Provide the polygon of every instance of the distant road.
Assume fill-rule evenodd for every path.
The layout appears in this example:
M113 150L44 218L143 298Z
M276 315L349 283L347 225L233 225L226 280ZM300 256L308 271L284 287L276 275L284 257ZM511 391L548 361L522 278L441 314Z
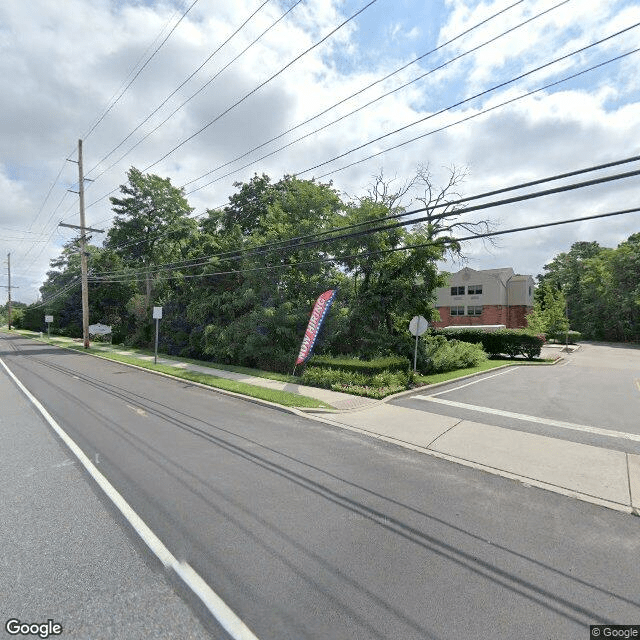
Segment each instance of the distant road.
M550 367L524 366L491 373L474 379L455 382L431 391L425 390L391 402L397 405L489 424L640 454L640 442L622 437L608 437L606 431L616 431L640 436L640 348L591 344L584 344L581 349L567 356L563 354L564 362ZM554 426L555 422L592 428L581 430Z
M625 623L640 621L639 519L417 453L301 417L110 362L16 337L1 335L0 357L77 443L176 557L189 563L261 640L432 639L583 640L589 637L588 625L598 622Z

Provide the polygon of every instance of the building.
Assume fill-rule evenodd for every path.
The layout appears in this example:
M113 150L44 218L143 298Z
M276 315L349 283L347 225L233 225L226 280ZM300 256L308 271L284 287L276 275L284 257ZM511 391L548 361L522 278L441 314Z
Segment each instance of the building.
M515 274L512 268L492 269L479 271L467 267L450 276L448 286L437 289L436 307L439 311L441 320L431 324L435 327L491 325L503 324L508 328L526 328L526 316L533 308L534 280L532 276Z

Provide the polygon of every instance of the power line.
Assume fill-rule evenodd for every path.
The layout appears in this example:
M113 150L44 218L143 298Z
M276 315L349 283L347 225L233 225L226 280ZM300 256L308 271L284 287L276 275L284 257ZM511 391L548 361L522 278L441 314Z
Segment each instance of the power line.
M454 62L488 45L570 1L571 0L562 0L561 2L473 48L466 51L429 70L391 90L384 93L344 115L272 151L189 192L192 193L223 179L271 156L319 132L324 130L387 97L419 81ZM468 29L454 38L408 63L383 78L372 83L340 101L267 141L197 177L181 185L185 187L211 174L236 162L325 114L354 97L405 69L412 64L439 50L518 4L516 3Z
M581 53L586 50L639 25L639 23L622 31L542 65L463 100L443 108L429 115L393 131L389 132L330 159L302 171L297 172L293 175L299 176L331 163L356 151L397 133L433 118L484 95L494 91L574 55ZM396 89L391 91L347 114L308 133L244 165L189 191L186 195L190 195L247 168L260 161L272 156L304 139L321 131L354 114L399 89L404 88L406 84ZM620 59L623 55L612 59L578 73L549 84L510 100L482 111L474 115L417 137L399 145L393 146L354 163L346 165L345 169L383 154L400 146L448 128L489 111L523 98L550 87L567 81L603 65ZM321 179L342 169L342 168L325 173L317 178ZM438 66L436 70L445 66L448 62ZM190 182L198 181L202 176Z
M42 300L39 304L31 305L30 304L30 308L39 308L47 306L57 299L58 299L64 294L69 292L75 288L81 283L78 279L79 276L75 276L75 280L64 286L64 288L48 297L46 300Z
M100 160L88 173L91 173L117 150L137 131L147 122L183 87L227 44L243 29L258 12L268 4L271 0L264 0L260 6L236 29L173 91L148 115L115 147ZM117 164L137 146L159 127L158 127L147 134L113 164L98 175L94 180L98 178ZM206 84L195 94L192 95L188 100L184 102L165 120L158 126L161 126L199 92L221 73L221 70ZM272 27L291 11L298 4L304 0L299 0L289 10L261 34L260 38Z
M191 4L172 28L166 37L162 41L136 73L131 80L120 93L116 99L112 102L84 136L82 136L82 140L88 138L106 116L116 105L142 72L168 40L175 30L199 0L194 0Z
M125 79L107 102L107 106L111 104L111 103L118 95L123 90L129 79L135 72L138 67L146 57L149 52L165 31L175 16L179 13L179 9L176 9L165 23L160 31L131 68ZM83 139L89 134L84 134Z
M529 200L623 179L640 175L640 168L638 170L607 176L535 192L520 195L500 200L458 209L452 212L426 216L375 227L360 231L320 239L316 236L333 233L346 229L376 223L376 221L369 221L348 227L334 229L309 236L305 236L247 249L208 255L190 260L192 264L178 263L166 263L170 266L145 273L158 273L165 270L175 270L181 268L191 268L207 265L212 258L218 258L224 260L237 260L256 255L260 255L277 250L298 250L326 242L330 242L368 235L382 231L387 231L401 227L426 222L430 223L437 220L462 214ZM423 207L414 210L383 219L386 220L432 210L436 207ZM316 238L305 242L298 241L311 237ZM95 279L102 274L94 274ZM504 192L509 189L504 189L497 192ZM206 262L194 262L195 259ZM448 202L441 206L448 206Z
M279 70L257 86L193 134L182 141L165 154L159 159L142 170L145 172L155 166L172 154L178 149L191 140L202 133L225 115L245 101L245 100L281 74L287 69L304 56L323 43L343 27L354 19L378 0L370 0L367 4L349 17L331 31L325 36L294 58Z
M499 107L499 106L503 106L512 102L518 99L520 99L538 91L540 91L551 86L556 85L569 79L571 79L588 72L622 58L626 56L636 52L638 50L634 50L621 55L594 66L580 72L567 77L553 83L550 83L533 91L524 94L520 96L505 102L500 105L496 105L484 111L464 119L458 122L463 122L474 117L481 114ZM568 55L573 55L578 52L580 52L599 43L616 36L623 32L633 28L639 25L634 25L622 31L612 35L606 38L581 49ZM396 148L403 145L403 144L407 144L412 141L430 134L434 132L430 132L423 135L395 146L396 147L391 147L391 149ZM563 56L563 57L546 65L542 65L544 66L537 69L543 68L545 66L549 66L547 65L562 59L568 56ZM380 155L383 151L368 157L375 157L376 155ZM446 126L442 128L447 128L457 123L451 124ZM322 176L329 175L336 171L332 171ZM357 162L362 162L368 158L363 159ZM534 70L526 73L531 73L536 70ZM347 167L342 168L337 170L341 170ZM352 166L351 164L346 166ZM390 149L388 149L384 150L387 151ZM327 164L329 162L331 161L327 161ZM352 164L357 164L356 162ZM527 74L522 74L525 75ZM521 77L523 76L518 76ZM510 81L511 82L514 80Z
M434 246L441 246L445 244L457 244L467 241L520 232L592 220L617 216L640 212L640 207L633 208L552 222L513 228L505 230L476 234L467 237L447 238L417 244L361 253L338 257L329 257L322 259L283 264L207 273L187 275L183 274L172 276L159 277L162 280L168 280L179 277L183 279L209 277L278 269L333 262L344 262L373 256ZM131 280L101 280L95 279L91 282L115 283L130 282L143 282L143 279Z
M421 139L448 129L510 104L531 96L537 93L579 77L585 74L622 59L638 52L640 48L637 48L578 72L565 77L557 81L552 82L490 107L481 110L471 115L420 135L414 137L338 168L329 171L315 178L319 180L357 165L396 149L400 148Z
M426 211L449 207L514 191L592 172L640 161L640 156L633 156L625 159L613 161L539 179L505 187L498 189L421 208L371 219L363 222L337 227L329 230L291 238L251 248L253 252L263 248L281 246L288 243L296 242L368 225L380 223ZM140 244L141 240L109 248L114 251ZM214 254L207 257L220 257L237 254L237 251ZM194 260L170 263L176 265L185 264ZM457 209L454 215L460 215L465 210ZM167 234L158 234L155 238L161 237Z
M160 45L155 50L135 76L122 91L118 90L109 101L109 106L98 120L91 126L89 131L82 137L85 138L89 136L107 114L111 110L144 68L151 60L168 39L178 25L195 4L199 0L196 0L183 15ZM29 228L30 231L40 216L44 207L59 179L66 165L64 161L56 177L50 187L38 211ZM129 75L130 75L140 63L154 43L161 35L177 12L175 12L165 24L158 35L145 51L138 61L137 61ZM62 202L61 200L54 210L44 227L48 226L49 223ZM69 156L75 153L75 148L66 155ZM117 99L113 101L119 91L120 93ZM52 232L49 240L54 236Z
M380 136L320 163L312 166L295 175L302 175L326 165L374 143L401 132L478 98L488 94L524 78L548 67L592 48L640 26L639 22L594 42L532 69L510 79L457 102L451 105ZM624 56L620 56L610 59L607 63L619 59ZM588 70L592 70L603 65L598 65Z
M210 171L205 174L186 183L182 187L186 186L201 179L207 175L236 161L263 147L321 116L376 85L390 78L415 63L434 53L523 2L525 0L519 0L471 27L437 47L421 55L381 78L369 84L317 114L299 123L280 134L240 156ZM199 92L195 93L173 112L161 123L142 138L122 156L96 177L96 180L115 166L138 145L163 125L181 108ZM286 12L235 58L229 64L233 62L278 22L299 4L299 0ZM90 207L116 192L118 187L88 205ZM207 84L213 80L230 65L225 65ZM555 5L552 9L565 3L571 0L564 0L559 5ZM411 82L417 81L424 76L420 76ZM209 183L200 188L213 184ZM205 85L198 91L203 89Z

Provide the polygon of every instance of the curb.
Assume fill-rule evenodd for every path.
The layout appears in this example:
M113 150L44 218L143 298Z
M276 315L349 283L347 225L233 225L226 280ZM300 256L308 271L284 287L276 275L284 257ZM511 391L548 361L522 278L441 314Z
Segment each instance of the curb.
M123 362L93 353L89 353L84 351L79 351L75 349L71 349L74 353L101 359L112 362L173 380L184 382L197 387L210 391L233 397L269 407L273 409L303 417L307 417L302 410L303 408L289 407L266 400L219 388L171 375L166 373L143 367L130 363ZM69 349L66 345L43 341L42 342L49 345L65 349ZM40 341L39 337L20 335L24 338ZM322 409L304 408L314 411L325 411Z

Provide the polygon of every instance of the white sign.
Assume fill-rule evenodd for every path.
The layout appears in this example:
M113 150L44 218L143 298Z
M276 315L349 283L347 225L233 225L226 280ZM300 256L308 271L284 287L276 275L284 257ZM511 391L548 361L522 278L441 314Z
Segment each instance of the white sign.
M45 315L45 323L52 323L53 321L53 315Z
M422 316L414 316L409 324L409 330L411 334L415 336L419 336L423 334L427 330L428 326L428 321Z
M154 306L153 309L153 319L162 319L162 309L164 309L160 306Z
M112 333L112 327L104 324L96 323L98 324L89 325L88 329L90 334L95 335L106 335Z

